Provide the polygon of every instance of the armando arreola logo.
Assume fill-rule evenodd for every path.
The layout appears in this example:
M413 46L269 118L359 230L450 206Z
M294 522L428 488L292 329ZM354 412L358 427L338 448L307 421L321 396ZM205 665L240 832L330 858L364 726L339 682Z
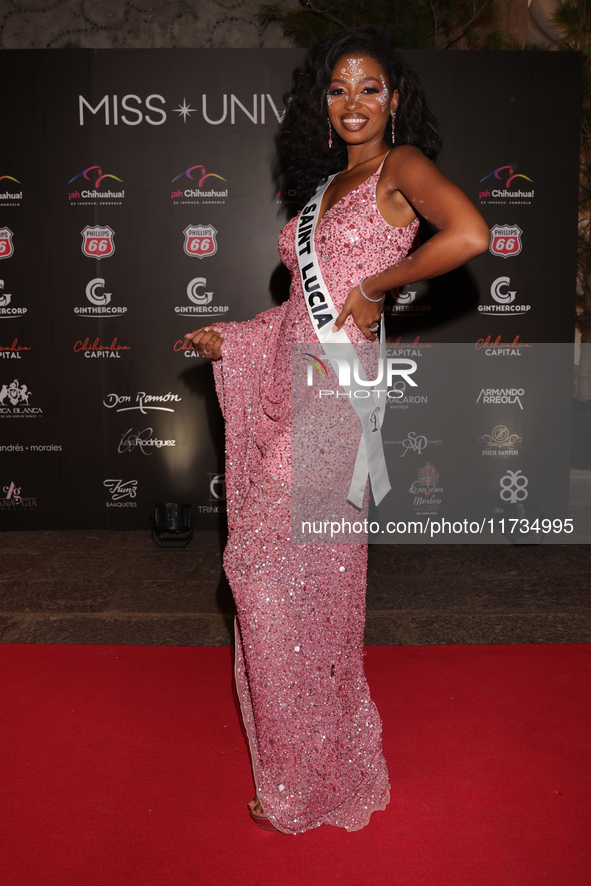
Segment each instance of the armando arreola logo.
M488 405L501 405L518 404L520 409L523 410L522 400L521 399L524 395L524 388L507 388L505 389L481 389L476 402Z
M490 292L495 304L489 305L479 305L478 309L480 313L493 314L500 316L506 316L527 313L532 306L523 304L515 304L516 291L510 291L509 289L511 282L509 277L502 276L495 279L491 285Z
M196 277L189 282L186 289L186 293L189 300L192 304L188 305L178 306L174 308L175 313L186 316L192 316L196 314L212 314L210 315L223 314L229 310L229 306L225 305L221 306L213 304L214 291L206 291L207 282L205 277Z
M127 312L127 307L110 305L112 294L104 291L106 284L104 278L94 278L86 285L86 296L91 306L74 307L74 311L77 315L87 317L102 317L110 315L120 315Z

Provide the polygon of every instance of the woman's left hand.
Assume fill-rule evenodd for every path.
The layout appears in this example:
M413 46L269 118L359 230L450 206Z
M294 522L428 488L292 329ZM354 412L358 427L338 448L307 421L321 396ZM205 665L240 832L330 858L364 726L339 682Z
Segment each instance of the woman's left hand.
M370 330L378 330L384 303L385 294L371 288L372 278L368 277L363 282L364 289L369 298L375 299L381 297L380 302L371 302L362 295L359 286L355 286L349 293L341 311L335 322L332 331L337 331L341 329L347 317L351 315L355 323L365 337L370 341L377 341L378 335Z

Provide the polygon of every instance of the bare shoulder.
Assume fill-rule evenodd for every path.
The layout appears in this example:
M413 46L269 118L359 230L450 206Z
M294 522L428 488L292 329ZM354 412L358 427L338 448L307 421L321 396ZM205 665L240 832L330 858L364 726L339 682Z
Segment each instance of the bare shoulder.
M438 170L434 163L426 157L424 153L417 147L409 145L401 145L392 149L388 155L384 164L384 172L386 176L394 182L401 179L418 174L434 173L437 174Z

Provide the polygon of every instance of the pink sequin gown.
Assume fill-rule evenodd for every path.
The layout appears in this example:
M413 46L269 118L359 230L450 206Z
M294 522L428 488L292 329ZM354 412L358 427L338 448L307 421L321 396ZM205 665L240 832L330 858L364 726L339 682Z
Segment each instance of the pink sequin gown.
M363 665L367 546L362 544L290 544L290 343L315 341L304 299L295 254L295 218L282 230L279 241L280 256L293 276L289 301L246 322L224 324L223 358L214 364L216 384L226 424L226 477L229 536L223 562L237 606L236 657L236 684L249 741L257 793L271 822L285 833L295 834L325 824L356 830L366 825L373 811L385 809L389 799L388 773L381 749L381 722L366 682ZM378 212L375 195L379 171L333 206L321 220L314 235L318 259L337 310L358 281L402 260L412 245L419 221L401 229L389 226ZM360 436L359 421L351 408L349 447L333 454L350 479ZM350 316L344 325L352 341L366 341ZM351 520L359 519L359 512L351 508Z

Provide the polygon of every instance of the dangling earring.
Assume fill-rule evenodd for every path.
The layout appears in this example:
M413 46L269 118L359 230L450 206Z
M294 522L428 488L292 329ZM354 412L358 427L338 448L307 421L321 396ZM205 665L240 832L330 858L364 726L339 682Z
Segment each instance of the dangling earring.
M395 143L395 125L396 111L392 111L391 114L391 140L393 146Z
M332 128L330 120L328 122L329 132L329 136L328 143L329 151L332 147Z

